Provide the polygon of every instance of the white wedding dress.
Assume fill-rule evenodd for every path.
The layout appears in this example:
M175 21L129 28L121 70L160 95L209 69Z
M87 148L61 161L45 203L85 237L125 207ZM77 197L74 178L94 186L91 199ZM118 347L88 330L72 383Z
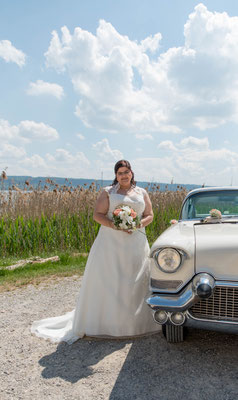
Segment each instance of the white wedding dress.
M90 251L75 310L62 316L50 318L34 322L31 328L32 333L55 342L65 341L71 343L84 336L123 337L141 335L158 331L162 328L154 322L149 308L144 301L149 289L149 265L148 261L149 247L144 228L135 231L130 235L124 232L101 226L96 239ZM118 205L125 204L131 206L141 217L145 207L143 193L144 189L135 186L129 195L122 195L117 193L118 186L111 186L105 188L109 196L109 205L108 217L112 220L112 213Z

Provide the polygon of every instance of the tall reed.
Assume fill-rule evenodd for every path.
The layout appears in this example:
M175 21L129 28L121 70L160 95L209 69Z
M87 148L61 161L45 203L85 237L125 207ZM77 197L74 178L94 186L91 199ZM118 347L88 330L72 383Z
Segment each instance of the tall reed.
M93 211L98 193L93 183L89 188L83 187L73 188L67 180L64 186L59 186L49 179L47 185L42 188L31 188L27 180L23 191L14 186L6 193L0 191L0 252L1 256L17 255L21 256L36 255L40 253L50 253L59 251L74 250L81 252L88 252L98 232L100 226L93 219ZM157 186L149 188L149 194L152 202L154 213L153 223L146 228L147 236L151 245L161 232L169 226L169 221L178 216L182 201L186 193L184 189L180 188L175 192L166 191L162 193Z

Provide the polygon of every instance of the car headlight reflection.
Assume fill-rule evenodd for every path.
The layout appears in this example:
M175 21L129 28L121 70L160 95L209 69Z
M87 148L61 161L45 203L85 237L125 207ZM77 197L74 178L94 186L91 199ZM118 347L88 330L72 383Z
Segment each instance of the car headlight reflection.
M181 264L182 259L182 255L175 249L171 248L165 248L155 253L154 257L156 261L159 268L164 272L168 273L172 273L176 271L179 267Z

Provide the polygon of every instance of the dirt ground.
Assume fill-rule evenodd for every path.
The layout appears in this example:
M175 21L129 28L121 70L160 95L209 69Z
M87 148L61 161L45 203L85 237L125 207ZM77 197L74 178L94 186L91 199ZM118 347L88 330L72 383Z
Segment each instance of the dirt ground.
M65 343L55 344L33 336L30 332L31 323L35 320L49 316L60 315L74 308L75 300L80 284L80 278L73 277L42 284L37 287L32 286L0 294L0 360L0 400L33 400L44 399L58 400L99 399L121 400L134 399L167 400L196 399L233 400L238 399L238 336L205 331L190 330L186 341L180 344L168 344L160 333L153 336L127 340L112 340L84 338L71 345Z

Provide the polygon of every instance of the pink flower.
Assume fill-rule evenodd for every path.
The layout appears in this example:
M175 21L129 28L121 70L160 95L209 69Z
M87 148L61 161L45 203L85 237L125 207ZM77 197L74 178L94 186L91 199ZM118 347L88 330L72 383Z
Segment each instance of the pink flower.
M132 208L131 210L131 214L130 214L133 219L136 218L137 214Z
M173 219L170 221L170 224L177 224L179 222L177 220Z
M119 214L122 210L123 209L115 209L113 213L115 216L118 216Z

